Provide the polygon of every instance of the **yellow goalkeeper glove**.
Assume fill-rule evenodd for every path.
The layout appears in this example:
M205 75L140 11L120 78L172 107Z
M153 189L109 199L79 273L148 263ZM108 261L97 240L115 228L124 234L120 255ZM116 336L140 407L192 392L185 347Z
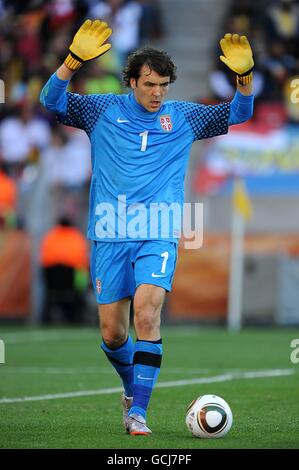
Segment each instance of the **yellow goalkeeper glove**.
M84 22L75 35L69 50L70 51L64 63L71 71L75 71L79 69L84 62L97 58L106 53L111 47L111 43L103 44L108 39L112 32L112 29L108 27L107 23L98 20L92 21L88 19Z
M220 46L224 55L220 55L220 60L228 66L232 70L237 73L237 81L239 85L244 85L250 83L252 79L252 71L254 64L253 56L251 47L246 37L247 36L240 36L237 34L231 34L227 33L220 41Z

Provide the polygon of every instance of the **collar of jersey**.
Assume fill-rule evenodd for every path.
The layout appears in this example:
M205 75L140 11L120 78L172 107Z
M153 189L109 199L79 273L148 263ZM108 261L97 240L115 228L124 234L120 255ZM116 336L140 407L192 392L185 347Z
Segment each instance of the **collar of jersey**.
M127 101L126 99L127 108L126 110L128 115L131 114L135 117L137 116L140 119L148 121L155 121L157 117L160 113L163 107L163 104L157 112L151 112L147 111L144 107L137 102L133 91L131 93L127 95Z

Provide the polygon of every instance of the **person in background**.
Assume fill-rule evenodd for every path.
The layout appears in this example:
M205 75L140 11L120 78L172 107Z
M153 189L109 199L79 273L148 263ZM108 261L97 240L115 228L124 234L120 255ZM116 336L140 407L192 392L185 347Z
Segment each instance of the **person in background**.
M4 164L0 162L0 228L3 227L5 228L14 226L16 220L17 198L18 193L17 186L16 182L7 174Z
M55 319L55 312L58 311L60 316L60 321L70 323L79 323L84 321L84 299L88 282L88 270L89 268L88 255L89 250L87 241L80 231L76 228L70 218L64 215L58 219L56 225L45 234L42 240L40 250L40 263L42 268L45 285L45 299L42 319L45 324L53 323Z

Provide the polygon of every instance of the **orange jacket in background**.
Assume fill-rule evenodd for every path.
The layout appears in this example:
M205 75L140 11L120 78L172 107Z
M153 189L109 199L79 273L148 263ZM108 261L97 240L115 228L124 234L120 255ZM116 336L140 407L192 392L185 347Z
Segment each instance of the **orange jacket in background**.
M17 200L17 188L16 184L13 179L8 176L0 170L0 212L15 212L16 208Z
M68 227L57 225L47 233L42 241L40 255L41 265L44 267L49 267L58 264L60 264L72 267L76 269L88 269L89 264L88 251L88 245L86 239L76 227Z

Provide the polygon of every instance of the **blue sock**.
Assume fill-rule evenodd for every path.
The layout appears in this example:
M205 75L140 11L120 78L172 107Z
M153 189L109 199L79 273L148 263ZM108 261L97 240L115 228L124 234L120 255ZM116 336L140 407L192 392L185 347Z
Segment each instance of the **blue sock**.
M110 362L117 372L121 378L123 383L125 394L128 398L133 396L133 362L134 344L130 335L124 344L119 347L115 349L110 349L103 340L101 347L105 353Z
M139 414L146 418L146 412L152 392L160 371L162 356L162 341L161 339L157 341L149 341L137 340L135 346L134 359L133 357L134 367L133 403L128 415L135 414Z

